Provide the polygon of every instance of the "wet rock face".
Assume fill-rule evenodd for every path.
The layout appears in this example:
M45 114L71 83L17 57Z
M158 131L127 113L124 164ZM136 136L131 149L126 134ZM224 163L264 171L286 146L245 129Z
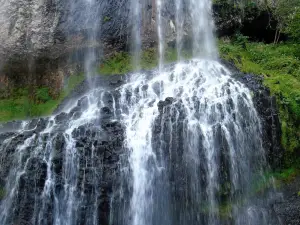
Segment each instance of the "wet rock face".
M119 88L125 81L119 77L113 77L108 80L94 81L105 86L107 90L96 90L90 95L79 98L74 107L67 112L60 113L50 118L35 119L25 124L19 122L5 124L0 132L0 190L5 189L7 193L0 202L0 224L12 224L54 224L55 217L62 219L65 224L92 224L91 220L98 220L94 224L126 224L130 221L129 206L132 192L130 167L128 165L128 151L125 147L125 125L121 122L123 114L129 113L127 106L140 97L151 87L155 93L160 91L155 85L143 84L140 88L126 89L122 94ZM201 187L205 188L209 185L206 164L198 164L191 172L186 146L193 144L201 160L206 157L203 145L206 134L200 128L188 130L188 111L184 104L185 98L167 97L159 102L151 101L146 104L157 107L158 113L152 128L152 148L156 151L158 161L165 159L166 175L159 176L154 180L157 190L167 190L171 197L170 201L174 207L174 221L170 224L192 224L196 221L205 224L209 222L209 216L195 198L193 193L200 193L197 199L207 199L206 193L198 190L194 185L196 179ZM215 190L217 202L226 202L240 198L243 193L241 189L233 190L229 183L232 176L230 172L230 144L220 123L228 115L240 122L242 133L247 134L251 119L245 104L248 97L239 92L240 97L235 101L230 97L222 104L214 104L208 111L212 114L205 119L212 124L212 133L213 147L218 154L215 157L218 162L217 175L221 185ZM231 68L236 74L234 78L245 84L253 93L254 104L260 117L263 134L263 144L268 153L268 161L275 169L280 166L282 151L280 147L280 127L275 103L267 89L263 87L261 80L257 76L238 73L235 69ZM158 208L164 205L165 192L158 192L153 196ZM249 139L241 148L248 150L245 157L260 146L252 146ZM234 133L232 123L228 123L228 130L232 135L232 140L238 142L241 135ZM190 98L190 106L199 107L201 95ZM221 224L234 224L231 217L223 219ZM194 118L201 119L206 114L197 110ZM222 90L228 94L230 90L227 82ZM259 164L259 159L255 158L251 165ZM241 115L233 113L237 107ZM89 106L93 109L93 113L88 113ZM186 214L185 210L198 213ZM84 94L82 89L77 95ZM199 214L202 219L194 217ZM149 161L149 167L154 162ZM243 179L246 173L241 173ZM193 142L194 138L200 142Z
M187 115L182 101L176 101L172 98L166 98L165 100L158 103L159 115L154 122L153 131L153 149L160 150L156 154L163 158L169 158L166 163L168 177L160 177L155 183L169 190L170 195L175 197L172 203L177 210L173 224L177 224L180 219L186 221L190 220L191 225L194 221L198 221L196 218L185 218L186 214L181 214L182 202L188 202L189 212L200 211L203 209L194 201L195 196L192 193L196 180L186 174L189 169L189 162L183 163L185 159L184 155L186 143L193 143L189 137L195 135L199 140L197 151L201 160L205 159L204 147L201 143L205 134L200 129L191 133L187 133ZM239 74L238 80L244 83L249 89L253 91L253 96L255 107L261 119L263 146L267 153L267 160L271 167L278 169L281 165L283 154L283 150L280 143L280 133L281 127L279 121L276 105L268 90L262 84L261 79L254 75L246 74ZM222 131L220 123L212 127L214 144L213 148L220 153L216 156L219 163L217 170L220 182L220 187L216 194L216 198L225 205L235 201L237 199L242 198L245 187L233 191L230 181L232 174L230 170L232 165L230 158L230 144L226 138L226 134ZM221 118L224 117L224 110L229 112L234 111L234 107L238 107L243 121L242 126L246 131L251 124L247 123L251 120L242 98L241 97L236 106L229 100L227 105L216 105L216 115L212 115L212 120L220 113ZM208 178L205 176L207 169L205 165L201 164L195 168L198 174L202 174L199 185L203 190L208 186ZM235 220L239 216L227 217L221 218L221 224L231 224L238 223L239 219ZM228 124L229 131L232 135L232 139L238 142L238 137L243 134L234 133L233 124ZM247 151L252 151L259 146L252 145L251 140L244 146L240 147ZM268 205L264 210L275 216L272 224L278 224L277 218L273 211L272 206ZM204 213L201 216L201 223L205 224L209 224L209 216ZM262 155L260 159L257 158L251 163L254 168L256 163L264 157ZM289 209L284 208L282 214L285 215ZM205 193L202 192L201 199L206 199ZM291 208L293 214L298 205L297 205ZM193 104L199 104L195 96ZM231 115L238 121L237 115ZM257 223L259 224L260 218Z
M273 209L278 217L279 217L282 224L287 225L296 225L300 224L300 219L299 215L300 209L300 200L299 191L300 181L300 177L298 176L292 181L282 185L280 189L283 195L283 198L275 202L273 206Z
M275 96L270 96L270 92L268 88L264 87L262 83L263 79L256 75L248 74L241 78L241 79L253 93L253 98L255 106L259 115L260 115L263 134L263 146L267 153L267 157L269 164L274 170L277 169L282 168L283 164L283 156L284 152L281 143L281 126L279 118L278 110Z
M267 154L267 159L272 169L277 169L282 168L283 162L284 150L281 145L281 126L279 118L279 112L277 107L276 100L275 96L271 96L269 89L263 85L263 77L257 75L251 74L245 74L241 73L231 64L227 62L223 61L223 62L233 73L233 77L247 86L251 91L253 95L253 99L254 105L260 117L262 129L263 141L263 146Z
M94 12L86 12L88 2L83 0L47 1L10 0L2 3L0 11L0 76L5 78L5 82L0 80L0 87L3 84L10 86L32 84L47 86L56 93L63 87L64 76L69 74L77 70L72 64L83 65L86 49L89 48L87 42L89 29L93 29L86 25L87 17L90 16L93 23L99 23L99 30L101 26L101 33L97 34L97 40L101 40L101 44L106 46L96 45L97 49L116 49L124 48L124 43L126 42L127 28L126 22L128 15L127 5L129 1L99 1L98 3L101 7L97 15L89 14Z
M0 76L8 78L8 82L0 82L0 85L9 86L30 83L47 86L57 94L63 85L63 79L65 75L81 69L86 55L91 44L97 53L97 58L101 58L102 54L107 55L115 51L126 50L130 49L133 21L130 11L130 0L116 1L95 1L98 7L95 11L88 9L87 1L81 0L50 1L6 0L0 10ZM216 25L216 30L219 36L230 36L238 29L242 29L243 33L251 37L256 38L257 33L264 36L273 36L274 31L265 29L271 22L266 18L267 14L256 8L244 9L247 15L243 15L242 10L238 9L227 3L213 4L213 13ZM143 48L157 46L156 9L155 0L145 0L143 7L143 18L141 32L141 39ZM165 3L162 13L162 23L166 42L172 46L176 43L175 1L171 0ZM190 47L190 41L191 25L189 19L189 15L185 15L184 34L184 47ZM95 43L88 43L91 32L95 33ZM188 5L183 4L183 12ZM76 68L70 64L79 65ZM96 24L98 28L92 27Z
M113 115L109 104L100 108L99 117L89 123L83 123L79 126L72 127L69 123L76 121L81 116L75 117L75 114L84 111L88 106L88 98L82 97L70 113L61 113L54 117L43 119L35 119L29 122L25 126L17 125L25 130L11 127L16 132L1 132L0 137L0 158L1 162L0 169L0 188L3 195L0 200L1 211L0 216L1 224L54 224L59 212L65 214L69 204L73 205L70 209L73 217L61 216L67 224L92 224L90 220L98 220L97 224L109 224L110 204L113 189L119 185L119 163L120 157L124 152L123 146L124 136L124 127L118 121L114 121ZM102 102L109 102L107 95Z

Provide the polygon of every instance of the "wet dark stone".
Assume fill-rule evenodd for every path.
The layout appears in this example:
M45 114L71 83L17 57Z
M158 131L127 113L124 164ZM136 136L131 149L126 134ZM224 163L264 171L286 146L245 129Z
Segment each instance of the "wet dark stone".
M86 109L87 108L89 103L88 98L89 97L85 96L79 100L78 101L77 106L81 109Z
M34 129L37 125L37 124L39 121L39 119L35 118L36 119L32 119L27 126L27 129Z
M102 101L103 101L105 105L110 106L112 106L114 99L113 101L113 97L112 93L108 92L105 92L103 95Z
M112 113L109 107L103 107L102 109L101 107L100 113L102 118L106 118L104 119L112 117Z
M66 122L68 118L68 114L63 112L64 113L61 113L55 117L55 122L58 124L66 123Z
M142 91L147 91L149 87L149 85L147 84L142 86Z
M122 80L116 80L114 81L110 81L109 85L110 84L112 86L119 86L124 83L123 82Z
M17 134L13 132L7 132L5 133L0 133L0 142L3 143L3 141Z
M282 223L283 224L297 225L300 224L300 219L299 215L300 209L300 197L298 193L299 191L300 181L300 177L298 176L290 182L284 183L280 188L280 190L283 196L281 197L279 196L273 204L272 208Z
M253 94L253 98L252 98L254 105L261 120L262 128L263 133L262 134L263 146L267 153L267 159L273 170L282 168L283 164L283 155L284 151L281 145L281 125L279 119L279 115L275 97L271 95L269 89L263 85L263 77L258 75L250 74L246 74L239 72L235 66L227 61L221 60L223 64L232 71L233 78L239 81L245 85ZM243 108L245 107L244 100L239 96L238 106L241 110L242 114L245 118L249 118L249 116ZM233 105L230 101L227 105L227 110L231 109ZM245 123L244 126L248 126ZM234 113L234 117L236 116Z
M29 180L30 180L34 181L35 187L37 187L39 191L42 191L44 187L45 181L47 177L47 163L43 160L39 158L30 158L27 163L26 166L25 173L27 177L28 175ZM27 184L32 184L30 183L29 183Z
M73 117L73 119L77 119L81 116L82 112L80 111L82 111L80 107L79 106L75 106L77 107L72 108L69 114L69 118Z
M36 132L40 132L45 129L46 129L48 121L48 119L40 118L37 123L36 126Z
M174 100L174 98L170 97L169 97L164 100L166 101L159 101L157 105L160 112L162 112L164 108L165 107L172 104Z

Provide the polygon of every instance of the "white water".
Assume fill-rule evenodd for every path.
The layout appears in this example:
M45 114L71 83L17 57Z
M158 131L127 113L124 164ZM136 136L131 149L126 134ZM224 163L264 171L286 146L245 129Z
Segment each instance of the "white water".
M212 4L211 0L189 0L189 13L191 16L192 27L193 35L192 34L193 40L193 53L194 57L212 58L216 60L217 52L215 43L215 39L213 34L214 30L214 23L212 17Z
M180 167L186 167L185 177L191 180L185 186L193 198L189 204L193 207L206 201L209 217L205 224L220 224L220 219L217 214L221 206L217 196L222 184L222 173L226 176L231 187L232 197L237 190L242 192L245 199L250 194L254 173L261 173L265 163L264 157L252 159L256 155L263 156L264 154L260 137L260 123L251 100L251 93L241 84L231 80L229 71L217 62L209 60L194 60L188 63L177 64L174 69L156 73L149 81L144 73L135 76L120 90L122 94L121 104L129 114L124 115L127 136L126 141L126 146L131 152L129 160L132 172L133 191L131 201L132 225L170 224L174 218L169 218L168 210L173 211L175 210L168 196L171 194L166 183L161 191L157 183L160 178L170 176L169 160L178 153L172 151L180 151L180 147L174 143L181 134L184 140ZM191 209L191 216L200 220L189 221L186 209L181 208L182 218L181 224L200 224L201 212L197 208ZM164 108L161 122L157 125L157 119L160 115L157 104L168 97L174 98L169 109ZM220 163L223 154L228 154L229 174L222 170ZM180 125L179 118L181 114L185 114L183 122L183 133L179 134L173 130ZM161 133L153 138L155 127L161 125ZM126 92L135 93L128 101L126 97ZM201 180L201 176L206 177L205 186ZM166 140L164 131L170 136ZM224 139L221 143L217 143L219 139ZM220 151L225 148L226 153ZM170 208L162 208L163 205ZM145 84L148 88L145 91Z
M131 34L133 38L132 43L131 41L132 46L133 60L133 66L135 70L139 70L140 68L141 48L141 32L142 16L141 11L142 5L142 1L138 0L131 0L131 5L130 9L131 17L131 22L133 23L132 28Z
M184 28L183 30L185 15L184 17L183 9L184 5L183 4L183 0L176 0L175 4L176 8L175 20L176 24L176 43L177 53L177 57L179 61L181 60L181 56L182 52L183 42L182 44L184 33Z
M159 69L162 73L163 64L164 64L165 43L163 31L162 11L163 9L164 0L156 0L156 15L157 13L156 19L158 39L158 43L159 61Z
M104 1L92 0L75 0L71 2L70 15L68 19L70 24L74 26L74 30L80 33L80 37L82 42L79 47L84 48L82 52L83 56L84 64L84 71L85 75L91 86L94 86L91 82L91 78L96 74L97 74L96 70L97 64L100 64L99 60L99 56L101 51L101 40L99 40L102 22L103 20L102 10ZM71 37L74 38L74 34L71 34ZM76 20L78 24L74 24Z

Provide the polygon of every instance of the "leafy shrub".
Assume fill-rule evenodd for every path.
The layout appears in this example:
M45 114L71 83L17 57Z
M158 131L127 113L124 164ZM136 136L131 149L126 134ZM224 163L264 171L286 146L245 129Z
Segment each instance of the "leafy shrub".
M246 49L246 45L248 41L249 37L247 36L245 36L238 32L238 33L235 34L234 39L234 43L240 46L245 49Z
M290 15L290 19L286 31L287 29L287 33L296 41L299 41L300 43L300 11L300 7L296 7L295 11L294 13Z

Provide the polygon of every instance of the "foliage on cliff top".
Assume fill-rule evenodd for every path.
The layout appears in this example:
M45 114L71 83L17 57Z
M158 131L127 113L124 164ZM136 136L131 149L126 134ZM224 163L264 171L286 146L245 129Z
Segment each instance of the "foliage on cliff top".
M34 95L30 97L28 88L20 88L12 90L12 96L7 99L0 99L0 122L4 122L12 120L21 119L27 119L33 117L46 116L51 114L68 94L80 83L84 80L84 76L82 75L74 75L70 77L64 89L58 97L54 99L49 93L49 88L45 87L39 87L34 91Z
M277 96L277 102L279 103L280 115L282 126L282 142L283 146L286 150L285 159L286 166L289 166L300 158L294 157L300 153L300 44L291 43L277 44L250 43L240 38L239 41L222 40L219 44L221 56L226 59L233 62L241 71L249 73L260 74L264 76L264 84L269 87L272 93Z

